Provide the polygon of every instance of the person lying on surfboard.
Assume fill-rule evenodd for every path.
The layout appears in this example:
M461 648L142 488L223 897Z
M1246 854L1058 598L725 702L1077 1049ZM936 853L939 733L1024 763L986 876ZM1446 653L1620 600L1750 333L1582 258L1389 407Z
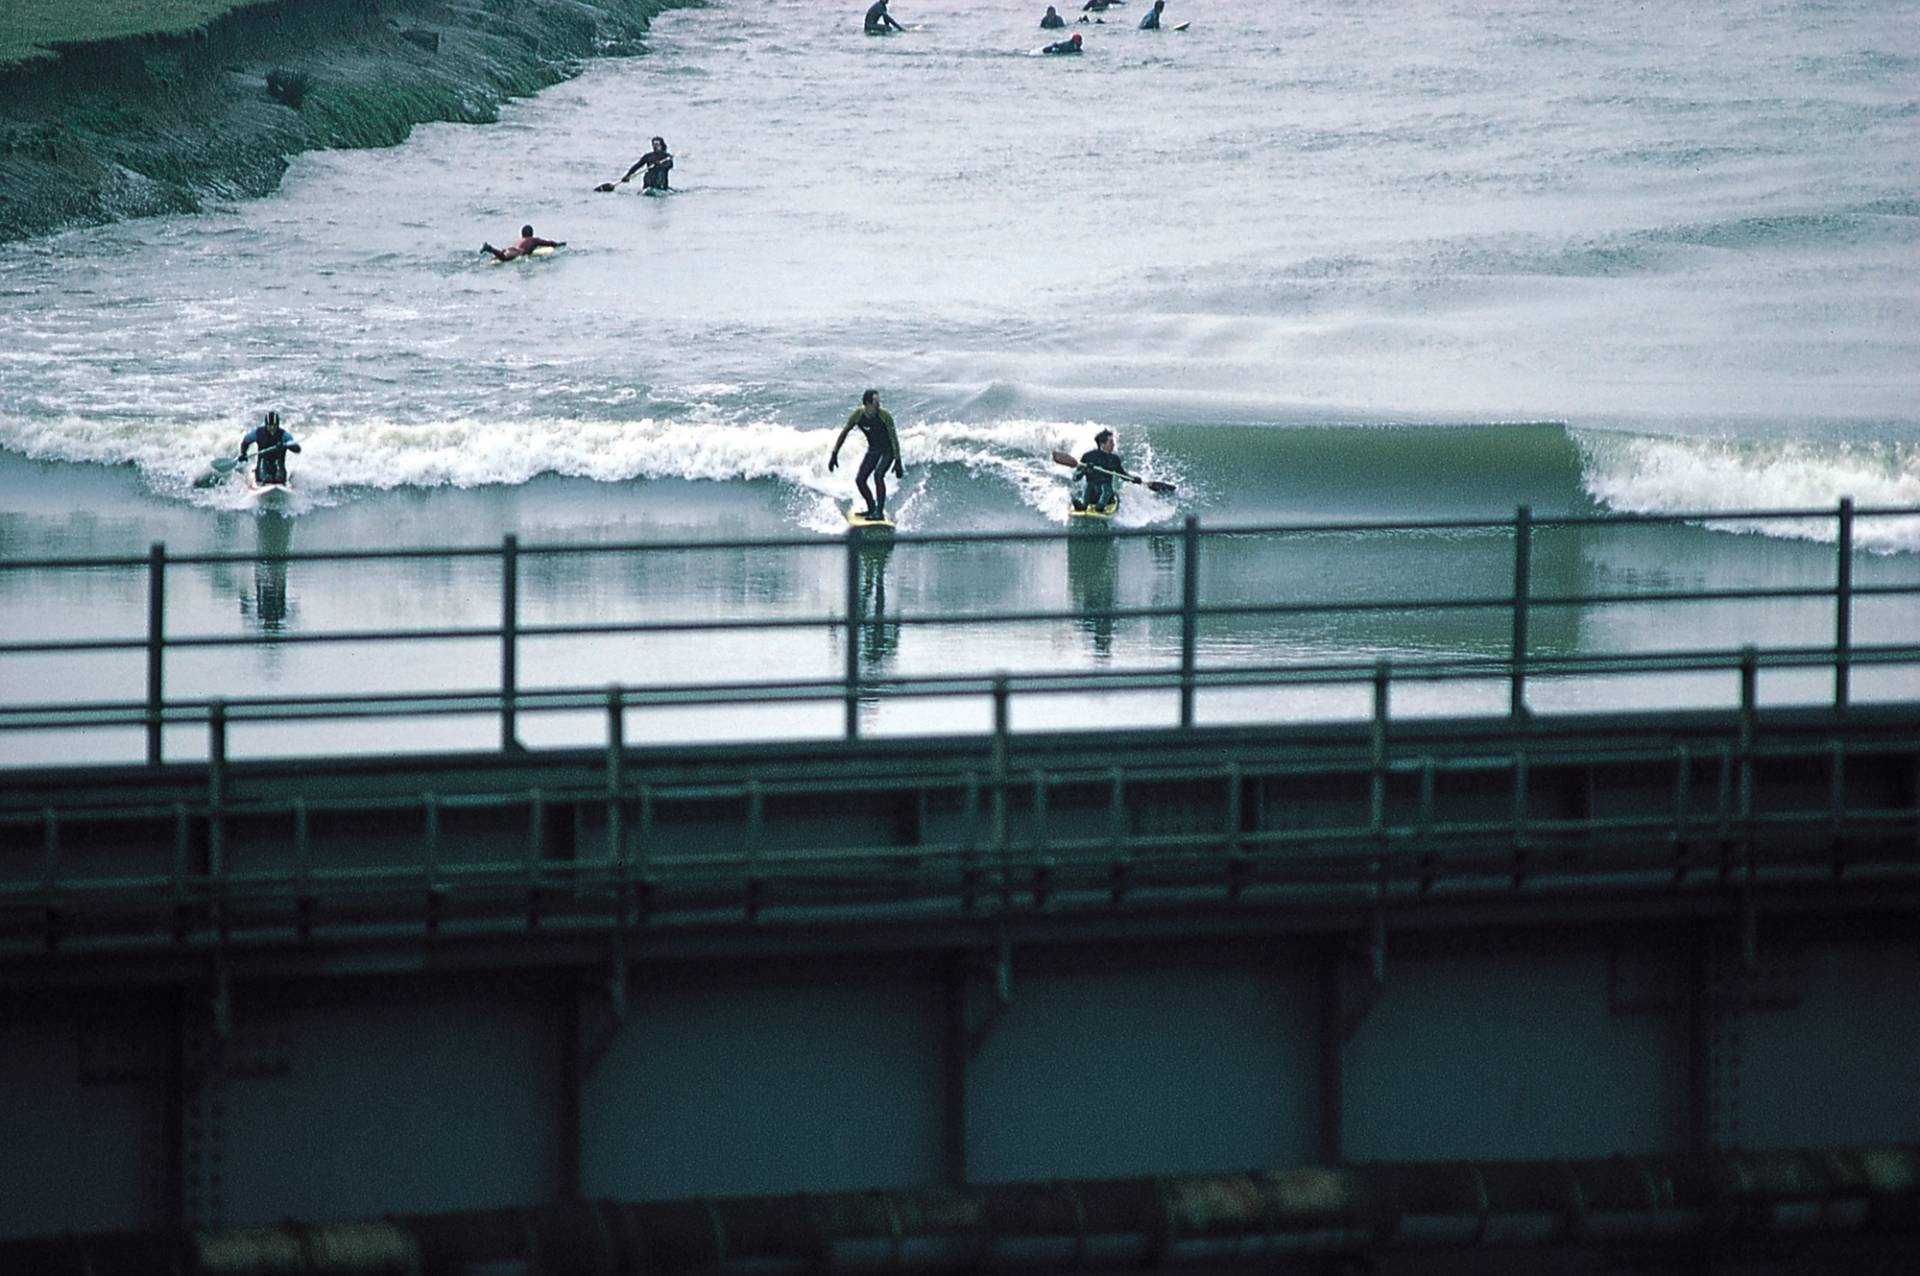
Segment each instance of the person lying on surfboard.
M634 164L619 181L624 184L628 182L635 173L645 169L643 180L643 190L669 190L668 175L673 166L673 158L669 152L663 138L656 136L651 139L652 149L638 160Z
M1159 30L1161 25L1161 15L1165 7L1165 0L1156 0L1150 10L1144 15L1139 24L1139 30Z
M1086 0L1082 7L1083 12L1102 13L1114 3L1124 3L1124 0Z
M1064 27L1066 21L1057 11L1054 5L1049 5L1039 24L1041 29L1055 29Z
M869 520L884 519L886 503L886 472L890 465L895 477L904 477L899 442L893 418L880 404L877 390L869 388L862 395L862 406L853 410L833 446L828 465L830 473L837 468L839 451L848 434L857 427L865 437L868 450L856 474L855 484L866 504L862 517ZM872 477L874 490L869 491L868 480Z
M286 462L286 452L301 452L301 448L291 433L284 429L278 411L268 411L262 424L243 435L239 449L239 460L244 464L250 448L258 448L254 475L256 483L263 485L285 485L288 481Z
M864 20L864 30L869 34L882 34L892 30L905 30L887 11L888 0L875 0L874 4L867 10Z
M537 248L554 248L565 246L565 241L554 241L537 237L533 234L533 228L530 224L522 226L520 239L503 249L494 248L490 243L483 243L481 251L490 254L498 261L505 262L530 254Z
M1138 480L1127 471L1121 459L1114 450L1117 439L1112 428L1103 428L1095 437L1095 447L1082 455L1072 480L1072 503L1075 510L1103 509L1116 505L1118 498L1115 476Z
M1069 39L1044 46L1041 52L1047 55L1078 54L1082 52L1082 36L1078 33L1074 33Z

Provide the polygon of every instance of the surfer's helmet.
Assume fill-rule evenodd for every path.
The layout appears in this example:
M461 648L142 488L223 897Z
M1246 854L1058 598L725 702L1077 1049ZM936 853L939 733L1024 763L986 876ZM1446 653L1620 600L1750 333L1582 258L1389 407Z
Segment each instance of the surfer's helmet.
M1070 37L1070 42L1076 45L1082 44L1082 37L1080 33L1075 33Z

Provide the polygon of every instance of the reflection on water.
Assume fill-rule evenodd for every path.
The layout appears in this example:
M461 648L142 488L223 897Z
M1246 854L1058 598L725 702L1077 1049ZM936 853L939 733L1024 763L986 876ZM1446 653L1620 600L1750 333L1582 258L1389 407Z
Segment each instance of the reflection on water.
M1079 627L1090 637L1095 661L1104 664L1111 660L1115 623L1110 613L1116 606L1117 590L1116 581L1118 546L1104 528L1090 528L1076 533L1068 539L1068 578Z
M897 618L897 607L893 619L889 619L887 592L888 569L895 542L890 536L864 538L859 547L859 573L861 614L860 661L863 674L870 678L884 674L892 665L898 653L901 627ZM872 702L872 697L863 697L863 702Z
M262 634L275 635L285 630L289 613L288 590L288 565L284 558L292 549L293 520L280 513L266 510L256 518L258 558L254 565L253 590L251 598L241 595L241 612Z

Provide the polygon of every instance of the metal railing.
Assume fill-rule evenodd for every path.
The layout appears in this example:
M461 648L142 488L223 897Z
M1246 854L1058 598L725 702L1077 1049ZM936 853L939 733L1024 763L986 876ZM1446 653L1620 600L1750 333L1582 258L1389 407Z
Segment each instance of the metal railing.
M524 618L519 587L523 560L542 555L653 555L696 552L819 553L830 544L815 538L523 545L511 534L497 546L264 553L171 554L157 542L146 557L0 559L0 573L145 568L147 625L143 636L0 641L0 661L24 655L141 652L146 662L143 699L0 705L0 732L143 728L147 763L162 764L166 728L205 725L212 756L224 756L231 724L487 714L498 718L500 749L517 749L519 716L528 712L606 711L608 740L619 740L626 709L842 702L844 737L860 737L862 703L879 698L990 697L996 733L1007 732L1011 697L1085 692L1173 692L1181 728L1194 727L1196 695L1207 689L1321 685L1371 686L1381 718L1391 681L1505 681L1510 715L1527 716L1529 684L1548 678L1724 671L1750 681L1759 669L1831 669L1833 707L1844 709L1853 698L1853 675L1860 666L1920 666L1920 641L1860 645L1854 638L1854 605L1867 598L1920 597L1920 572L1912 583L1855 584L1856 522L1866 518L1920 518L1920 507L1859 507L1845 499L1835 508L1537 518L1523 505L1511 519L1284 524L1203 529L1192 516L1178 529L1105 529L1097 534L1116 541L1155 539L1179 543L1179 605L868 614L863 604L863 557L874 544L856 533L845 540L845 605L835 614L535 623ZM499 565L499 624L253 634L171 633L166 589L171 572L224 565L372 562L400 560L492 560ZM1202 604L1199 567L1207 544L1235 538L1466 532L1509 534L1512 545L1511 590L1483 595ZM1535 538L1541 530L1762 523L1831 519L1835 532L1832 584L1543 594L1534 588ZM171 699L166 695L169 652L264 645L476 641L499 643L498 685L468 690ZM840 678L599 686L524 686L519 671L522 644L543 639L816 629L824 626L843 633L844 665ZM978 671L880 676L862 667L862 629L868 627L991 626L1088 621L1178 621L1178 658L1163 666L1039 674ZM1510 637L1502 655L1443 655L1398 661L1208 662L1200 626L1210 620L1444 611L1506 612ZM1535 616L1551 611L1611 605L1827 600L1832 608L1831 643L1655 651L1559 653L1538 651L1530 635ZM925 546L1059 542L1080 532L901 534L893 544Z

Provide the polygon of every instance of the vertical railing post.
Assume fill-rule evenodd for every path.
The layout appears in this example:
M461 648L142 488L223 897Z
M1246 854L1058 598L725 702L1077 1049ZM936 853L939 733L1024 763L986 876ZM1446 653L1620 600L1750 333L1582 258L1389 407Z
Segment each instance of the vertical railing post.
M1520 717L1527 715L1526 687L1529 640L1528 630L1530 585L1532 520L1530 507L1523 505L1517 508L1515 523L1514 580L1510 666L1510 715Z
M163 542L153 542L150 547L149 561L146 701L147 763L157 766L163 759L165 584L166 550Z
M502 569L501 586L502 608L501 636L501 749L508 752L515 748L517 736L517 632L518 628L517 603L517 536L510 534L503 536L501 554Z
M1841 498L1838 514L1838 528L1835 633L1834 707L1838 710L1847 709L1850 699L1851 643L1853 584L1854 504L1851 497Z
M848 740L859 738L860 632L861 593L860 588L860 543L857 536L850 534L847 539L845 594L845 609L846 631L844 683L845 711L844 733Z
M1183 556L1180 672L1180 724L1183 729L1194 726L1194 681L1196 665L1198 591L1198 516L1188 515L1183 525Z
M1390 705L1391 662L1384 658L1376 660L1373 678L1373 702L1370 732L1370 829L1383 851L1387 841L1388 733Z
M216 890L223 873L228 740L227 735L227 707L223 700L216 699L208 705L209 747L208 794L209 803L208 826L207 874L210 888Z

